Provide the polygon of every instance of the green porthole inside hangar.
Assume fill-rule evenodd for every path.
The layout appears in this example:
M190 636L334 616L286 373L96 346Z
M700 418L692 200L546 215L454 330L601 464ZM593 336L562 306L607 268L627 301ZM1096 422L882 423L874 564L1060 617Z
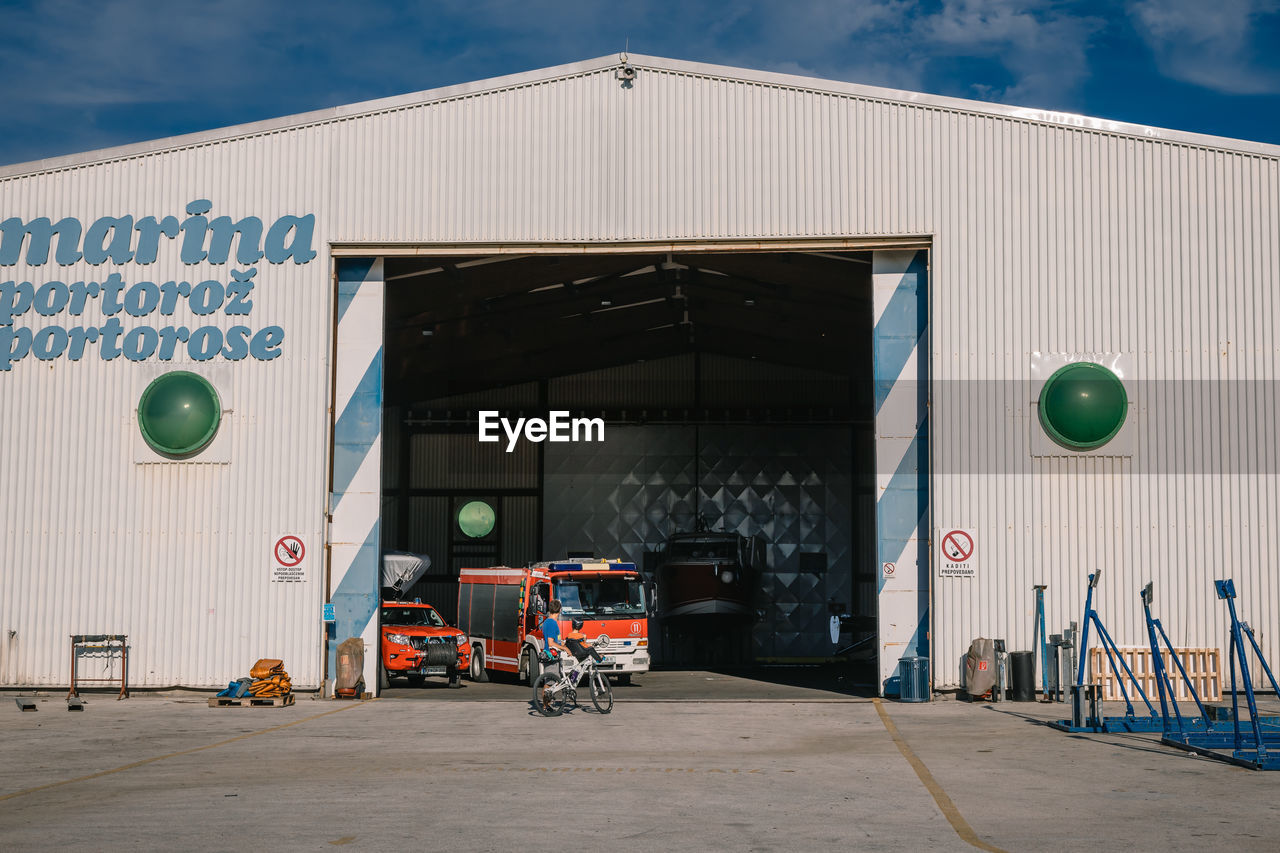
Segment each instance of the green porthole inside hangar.
M1103 365L1087 362L1076 362L1057 369L1044 385L1040 393L1038 410L1040 422L1046 433L1059 445L1075 450L1087 450L1101 447L1114 438L1125 422L1128 408L1127 394L1121 379Z
M479 500L473 500L462 506L457 512L457 523L460 530L467 536L474 539L484 538L492 532L496 523L496 512L487 502Z
M222 412L218 393L207 380L196 374L184 371L175 371L164 374L151 382L141 396L138 407L138 420L140 431L147 444L157 452L166 456L180 458L193 455L207 446L217 433Z

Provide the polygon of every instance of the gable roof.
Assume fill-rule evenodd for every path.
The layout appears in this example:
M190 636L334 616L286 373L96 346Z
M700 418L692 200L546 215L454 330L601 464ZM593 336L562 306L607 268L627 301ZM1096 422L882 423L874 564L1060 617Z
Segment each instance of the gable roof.
M634 68L814 93L849 97L877 102L1004 118L1058 127L1280 159L1280 145L1276 145L1142 125L1051 110L1014 106L780 73L751 70L713 64L632 54L624 60ZM619 55L609 55L588 60L476 81L259 121L0 167L0 179L34 174L229 140L353 119L432 103L482 95L608 71L619 67L625 58Z

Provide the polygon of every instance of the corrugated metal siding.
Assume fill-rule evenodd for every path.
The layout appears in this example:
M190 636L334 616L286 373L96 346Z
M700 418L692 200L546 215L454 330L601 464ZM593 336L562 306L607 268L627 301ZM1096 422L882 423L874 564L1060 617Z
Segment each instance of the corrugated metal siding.
M400 514L398 502L394 497L383 496L381 503L381 515L380 524L381 546L385 551L398 550L398 544L400 533Z
M480 443L473 432L460 433L419 433L410 437L410 487L417 489L467 489L479 492L490 489L536 488L538 484L538 445L527 441L519 441L510 453L506 452L507 441L505 437L494 443Z
M407 550L431 556L432 562L429 573L433 575L447 573L452 515L450 511L450 498L441 496L429 497L411 497L408 502L407 539Z
M517 409L538 406L539 394L538 382L528 382L517 385L435 399L428 402L427 407L432 416L439 416L448 412L453 412L459 415L474 409ZM416 409L413 414L419 414Z
M955 662L973 635L1006 636L1013 647L1030 646L1031 584L1047 581L1050 626L1078 618L1086 570L1108 568L1098 602L1120 644L1140 641L1137 586L1156 579L1159 611L1176 643L1220 645L1225 623L1208 581L1232 574L1269 655L1276 659L1280 592L1272 570L1279 508L1271 432L1254 428L1279 416L1274 392L1238 416L1197 397L1168 419L1138 406L1139 451L1132 460L1042 460L1020 473L963 470L974 457L1026 459L1029 410L1024 390L1031 352L1130 352L1137 380L1274 382L1278 377L1280 179L1271 149L1231 151L968 111L960 106L901 102L845 91L726 79L666 61L643 64L633 89L623 89L608 69L371 115L0 181L3 216L165 215L202 196L231 216L315 212L318 243L656 240L932 234L931 358L937 400L948 383L980 383L933 410L934 524L977 528L983 540L980 577L935 587L933 640L937 683L954 684ZM330 309L328 268L323 254L307 267L262 265L252 325L282 324L288 332L283 359L234 365L235 449L231 465L134 466L127 456L134 371L121 362L23 362L1 378L0 428L8 438L0 495L6 571L0 613L16 637L0 639L0 682L46 684L66 680L64 636L74 631L127 631L136 639L135 682L215 685L266 653L283 657L299 684L318 680L320 571L299 591L266 584L266 538L288 529L319 543L323 530ZM1199 446L1223 447L1215 461L1246 473L1255 455L1266 474L1186 473ZM5 277L91 277L84 265L4 270ZM203 275L162 258L152 276ZM263 472L288 471L287 488ZM1187 429L1209 441L1183 442Z
M933 337L935 526L976 527L985 546L978 581L935 581L938 682L955 683L957 660L971 636L1007 636L1017 648L1032 648L1033 583L1049 583L1047 618L1051 631L1080 618L1087 572L1104 569L1097 605L1118 643L1136 646L1145 642L1137 591L1148 579L1156 582L1156 608L1178 645L1225 647L1225 610L1211 592L1212 578L1235 576L1248 616L1265 629L1268 655L1276 656L1277 594L1273 560L1278 510L1273 440L1263 428L1276 418L1277 347L1270 332L1277 323L1276 160L1053 129L1003 127L1004 122L967 121L956 138L958 161L985 163L968 184L974 191L944 205L936 239ZM1138 449L1132 459L1029 459L1031 351L1128 353L1132 355ZM1254 401L1233 411L1223 406L1237 381L1253 382ZM984 224L977 236L944 225L963 221ZM989 460L989 474L970 472L968 458ZM985 234L1000 235L985 245L973 243Z
M82 362L22 360L0 376L0 433L7 437L0 486L0 563L5 566L0 618L0 684L64 685L69 677L67 638L70 633L128 633L130 640L130 681L134 686L217 685L244 674L259 657L280 657L299 687L319 685L321 626L317 615L325 593L323 546L327 479L330 292L323 233L317 236L322 253L307 266L259 264L248 318L217 313L198 318L181 306L173 318L119 316L126 330L142 325L215 325L224 330L245 321L253 329L279 324L286 330L282 356L270 362L194 363L182 352L170 367L226 376L219 384L232 444L231 464L135 464L136 405L156 362L102 361L93 345ZM179 215L192 199L212 198L214 215L258 215L266 221L322 203L285 189L289 172L279 161L280 144L254 140L0 183L0 217L77 216L86 226L99 215ZM169 245L153 266L19 265L0 270L4 280L98 281L117 268L128 282L221 279L238 266L183 266ZM273 537L298 534L308 548L307 579L302 585L269 582ZM316 162L321 134L302 132L291 137L286 160ZM101 325L101 310L91 305L83 318L24 316L18 325Z
M539 513L539 499L535 497L518 497L508 496L502 498L500 508L502 521L501 538L502 564L509 566L524 566L541 559L538 549L541 521Z
M835 407L849 408L852 398L851 380L829 373L790 366L774 365L759 361L711 354L701 355L702 405L708 407L730 407L753 406L767 408L810 407L820 412L822 408Z
M409 600L418 599L433 606L449 625L457 625L458 585L456 578L440 579L428 576L416 582L404 599Z
M696 379L695 358L692 353L618 366L551 379L547 384L548 406L553 407L567 407L586 410L612 408L634 411L650 407L693 407L696 402Z

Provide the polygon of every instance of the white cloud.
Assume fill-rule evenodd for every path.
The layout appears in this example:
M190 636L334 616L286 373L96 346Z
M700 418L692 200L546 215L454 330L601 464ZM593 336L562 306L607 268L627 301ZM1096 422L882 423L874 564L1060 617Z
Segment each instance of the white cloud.
M1093 38L1106 26L1104 21L1083 11L1083 3L1048 0L944 0L938 8L924 9L919 4L892 0L859 3L807 0L757 10L767 20L769 53L788 56L766 65L771 70L783 70L906 89L921 89L954 95L1055 108L1075 108L1080 86L1089 76L1088 52ZM760 66L740 49L725 60L732 64ZM969 74L981 66L982 79L958 79L954 73L957 66L966 66Z
M927 50L937 56L983 58L999 62L1011 77L1011 83L1002 89L988 85L974 85L975 90L1000 100L1038 106L1058 106L1070 99L1089 74L1088 50L1092 37L1104 28L1104 22L1096 17L1079 13L1073 5L1036 0L945 0L941 10L921 22L917 30Z
M305 6L280 0L227 0L213 5L157 4L152 0L51 0L0 12L7 38L0 40L0 72L5 79L7 125L31 135L30 150L44 154L293 113L617 53L628 39L634 52L1062 110L1085 110L1081 94L1090 75L1090 52L1108 24L1097 16L1098 0L841 0L725 0L709 4L632 0L622 4L595 0L434 0L430 3L366 2L356 14L345 0L314 0ZM1127 0L1130 17L1169 75L1225 91L1274 91L1275 77L1252 58L1257 17L1275 10L1280 0L1219 0L1204 14L1204 0ZM159 130L139 117L150 107L175 119ZM1137 45L1124 16L1119 37Z
M1274 66L1265 64L1275 44L1260 44L1258 32L1263 19L1280 13L1280 3L1275 0L1215 0L1211 4L1200 0L1132 0L1127 7L1136 29L1152 51L1159 69L1166 76L1226 94L1272 94L1280 92L1280 74Z

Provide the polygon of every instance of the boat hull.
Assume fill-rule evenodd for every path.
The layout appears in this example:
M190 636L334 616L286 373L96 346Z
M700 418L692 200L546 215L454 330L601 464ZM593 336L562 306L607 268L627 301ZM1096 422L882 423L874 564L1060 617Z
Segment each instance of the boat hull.
M657 578L659 616L666 618L720 615L747 616L751 613L749 598L741 567L731 564L696 563L669 563L658 569ZM733 579L726 583L722 578L723 573L730 573Z

